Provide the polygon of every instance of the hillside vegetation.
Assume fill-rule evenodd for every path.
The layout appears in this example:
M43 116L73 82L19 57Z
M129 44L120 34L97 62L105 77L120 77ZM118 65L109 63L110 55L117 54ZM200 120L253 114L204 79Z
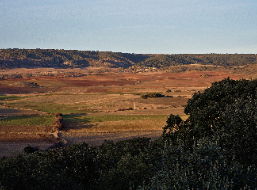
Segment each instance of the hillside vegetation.
M83 51L74 50L40 49L0 49L0 68L23 68L44 67L67 68L75 67L82 68L90 66L103 66L113 68L121 67L126 68L133 66L140 67L154 67L159 68L180 65L198 64L220 66L240 66L257 63L257 54L173 54L135 54L116 52Z

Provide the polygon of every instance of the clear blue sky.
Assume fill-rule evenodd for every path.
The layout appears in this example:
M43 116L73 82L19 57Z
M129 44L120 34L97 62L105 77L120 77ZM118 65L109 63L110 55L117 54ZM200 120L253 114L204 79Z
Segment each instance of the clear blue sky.
M156 53L171 54L194 53L257 53L257 0L0 0L0 48L30 48L80 50L91 50L108 51L130 53Z

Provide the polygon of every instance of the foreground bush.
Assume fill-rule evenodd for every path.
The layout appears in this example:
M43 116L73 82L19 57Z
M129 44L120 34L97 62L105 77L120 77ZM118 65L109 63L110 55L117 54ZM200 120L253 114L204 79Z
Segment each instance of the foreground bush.
M77 144L63 148L50 150L47 152L38 151L30 154L21 154L16 157L3 159L0 163L0 185L1 189L107 189L120 189L121 187L124 189L135 188L141 184L151 176L150 165L145 157L147 153L150 142L148 138L140 138L131 140L121 141L116 143L110 142L105 142L101 147L90 147L86 144Z
M239 80L240 81L231 80L228 78L219 82L215 82L212 86L201 93L197 93L189 100L185 109L185 113L190 115L186 121L184 121L178 116L171 115L168 119L163 131L163 137L170 141L174 145L179 145L178 141L183 141L187 149L191 149L193 145L198 143L196 142L203 138L207 138L211 141L216 143L225 151L228 160L236 160L244 164L250 164L257 163L257 89L257 81Z
M157 173L152 177L149 185L143 188L146 189L256 189L257 185L256 176L257 176L256 165L245 166L236 161L228 162L221 148L215 144L202 139L198 147L193 147L193 151L185 151L182 143L176 147L172 145L166 145L162 156L162 163Z
M206 139L198 140L198 145L192 147L192 150L187 150L182 142L175 146L162 139L151 142L146 137L116 142L107 141L99 147L89 147L86 143L77 144L63 148L50 150L47 152L38 151L30 154L22 154L16 157L3 159L0 162L0 185L1 189L244 189L257 189L257 168L255 164L245 165L235 160L229 162L226 158L226 154L220 146Z

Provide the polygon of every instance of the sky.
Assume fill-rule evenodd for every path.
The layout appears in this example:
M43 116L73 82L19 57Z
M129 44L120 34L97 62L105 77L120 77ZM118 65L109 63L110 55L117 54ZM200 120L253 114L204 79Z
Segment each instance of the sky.
M231 54L236 53L253 54L257 53L257 0L0 0L0 49L12 48L31 49L39 48L46 49L84 50L97 51L106 51L141 54L191 54L214 53L227 53Z

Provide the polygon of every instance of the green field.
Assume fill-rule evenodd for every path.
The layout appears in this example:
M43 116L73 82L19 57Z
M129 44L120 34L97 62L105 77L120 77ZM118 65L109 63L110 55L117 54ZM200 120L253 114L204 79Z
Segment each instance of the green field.
M124 121L141 120L149 120L147 121L156 120L166 120L168 116L166 115L64 115L64 120L68 121L85 122L96 122L115 121Z
M7 119L0 120L0 126L49 126L53 122L54 116L52 115L34 115L30 116L12 116L5 118Z
M24 99L26 100L16 101L9 101L8 104L10 107L15 108L24 109L28 109L40 111L48 113L56 113L60 112L64 114L75 113L87 113L86 106L82 106L78 105L79 106L68 104L70 105L64 104L59 104L52 102L44 102L30 101L30 99Z
M0 101L6 101L17 100L27 98L25 96L21 97L22 96L12 96L0 95Z

